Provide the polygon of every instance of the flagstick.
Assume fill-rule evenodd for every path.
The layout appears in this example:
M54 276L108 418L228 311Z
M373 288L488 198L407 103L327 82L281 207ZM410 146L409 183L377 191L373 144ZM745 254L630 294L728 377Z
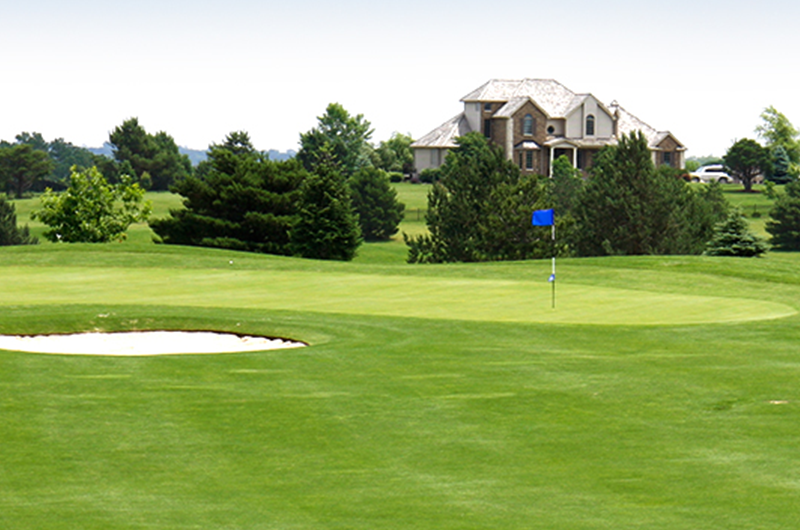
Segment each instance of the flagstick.
M556 282L556 260L555 237L555 222L552 223L551 229L551 233L553 245L552 270L552 279L553 277L552 286L552 309L555 309Z

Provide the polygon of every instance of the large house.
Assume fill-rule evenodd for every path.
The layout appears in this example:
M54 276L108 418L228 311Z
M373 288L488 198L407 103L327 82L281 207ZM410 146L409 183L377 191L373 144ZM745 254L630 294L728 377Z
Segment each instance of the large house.
M465 110L413 143L416 171L439 167L443 162L448 150L456 147L455 138L477 130L503 149L508 159L515 161L524 172L549 175L553 160L565 154L575 167L585 171L591 166L593 157L603 146L615 144L622 135L640 130L648 141L654 164L683 168L685 147L668 131L657 131L614 102L606 106L591 94L576 94L555 80L545 79L503 80L493 79L461 99Z

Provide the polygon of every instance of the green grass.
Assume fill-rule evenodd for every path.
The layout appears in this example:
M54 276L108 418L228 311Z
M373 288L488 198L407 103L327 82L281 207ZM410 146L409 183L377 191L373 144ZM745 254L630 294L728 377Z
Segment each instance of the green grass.
M358 263L329 263L131 242L105 245L53 245L0 249L4 286L0 293L0 333L23 333L89 330L206 329L289 337L310 342L311 348L240 354L122 358L0 353L0 525L4 528L158 529L221 528L286 529L373 528L793 529L800 500L800 389L800 314L800 254L773 253L764 258L655 257L560 260L557 309L549 309L548 262L431 266L395 265L380 259Z
M730 204L739 208L746 217L751 229L757 234L767 239L769 236L765 229L765 223L769 218L769 214L775 202L763 193L764 187L760 185L753 186L754 193L744 193L742 185L734 184L730 185L723 185L723 193ZM776 186L778 193L781 193L782 186Z

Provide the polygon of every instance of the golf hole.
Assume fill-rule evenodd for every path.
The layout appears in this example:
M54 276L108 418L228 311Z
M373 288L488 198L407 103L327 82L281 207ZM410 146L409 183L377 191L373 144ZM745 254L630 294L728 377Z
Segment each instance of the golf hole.
M58 334L27 336L0 335L0 349L4 350L51 354L74 355L144 356L190 354L215 354L248 352L305 347L305 343L284 339L255 336L244 336L235 334L203 331L138 331L136 332L93 332L70 334Z

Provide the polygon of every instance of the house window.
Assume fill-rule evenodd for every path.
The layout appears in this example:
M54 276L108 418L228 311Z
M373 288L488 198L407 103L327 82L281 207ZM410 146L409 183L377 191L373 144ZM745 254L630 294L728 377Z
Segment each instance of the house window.
M487 112L491 112L492 110L492 104L490 103L485 103L484 106L484 111Z
M432 149L430 152L430 161L431 167L437 167L440 165L439 158L439 151L436 149Z
M531 171L533 170L533 151L528 150L530 151L526 151L526 162L525 166L526 170Z
M531 114L527 114L523 120L523 136L532 136L534 128L534 120Z
M554 134L555 130L555 128L551 125L547 127L547 133L551 135Z
M491 121L490 119L486 119L485 121L484 119L484 135L488 138L492 137L491 136Z
M522 169L523 169L523 154L521 151L519 154L519 168Z
M595 117L591 114L587 116L586 121L586 136L593 136L595 133Z
M663 152L662 157L662 162L664 165L671 166L672 164L672 156L671 158L672 153L670 152Z

